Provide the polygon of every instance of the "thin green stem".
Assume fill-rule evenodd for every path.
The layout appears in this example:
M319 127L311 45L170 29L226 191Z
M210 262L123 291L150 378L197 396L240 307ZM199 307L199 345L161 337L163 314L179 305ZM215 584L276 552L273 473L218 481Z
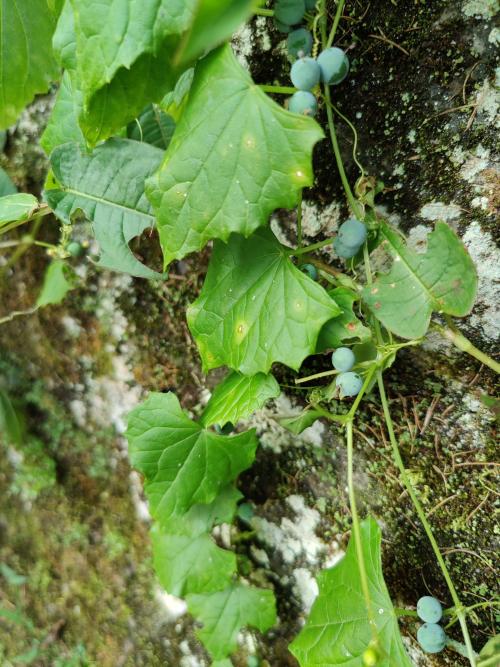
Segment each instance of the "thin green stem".
M399 470L402 481L408 492L413 504L418 517L422 524L429 540L442 572L454 603L456 614L461 626L462 632L467 650L467 656L472 667L476 666L475 654L472 646L468 629L466 622L465 611L456 590L441 552L426 516L423 508L406 471L401 455L395 434L391 417L387 398L383 381L382 373L379 369L377 372L377 381L384 415L392 448L394 460Z
M324 417L332 421L336 422L345 423L346 419L346 415L336 415L326 410L319 405L311 402L311 407L318 412Z
M313 380L334 375L339 373L339 371L335 370L328 370L330 371L325 371L318 373L305 377L295 379L295 384L299 384Z
M333 116L331 99L329 85L324 85L324 95L326 103L327 118L329 131L333 150L342 184L347 198L354 214L361 219L364 217L362 208L356 199L350 186L345 170L338 143Z
M462 334L455 327L450 318L446 318L448 326L445 327L437 323L432 323L432 328L438 331L446 338L452 342L457 348L473 357L500 375L500 363L499 363L477 348Z
M302 188L299 192L299 199L297 207L297 242L298 248L301 248L303 240L302 231L302 205L303 191Z
M418 618L418 616L417 611L408 609L395 607L394 610L396 616L401 617L414 617Z
M342 14L343 9L345 4L345 0L339 0L336 12L330 33L328 39L326 43L326 47L329 48L333 43L337 30Z
M289 95L294 94L298 90L294 87L289 86L267 85L263 84L258 86L262 91L267 93L284 94Z
M330 245L334 242L334 238L330 238L310 245L295 249L292 248L286 251L291 256L296 256L309 253L326 246Z
M254 10L254 14L257 15L268 17L273 17L274 15L274 10L267 9L263 8L258 8Z

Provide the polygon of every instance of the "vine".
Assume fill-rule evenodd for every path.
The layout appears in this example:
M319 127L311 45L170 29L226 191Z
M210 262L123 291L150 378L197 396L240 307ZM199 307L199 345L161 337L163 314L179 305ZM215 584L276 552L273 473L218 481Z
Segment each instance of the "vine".
M400 349L421 344L429 327L498 374L500 365L465 338L450 318L467 316L474 304L477 282L474 266L459 238L441 221L429 236L426 254L413 253L400 233L379 217L374 203L381 184L368 175L357 157L358 135L353 123L332 104L331 85L340 85L349 72L349 58L335 43L346 0L337 0L332 21L326 1L276 0L272 10L248 2L164 2L163 12L138 14L137 4L121 0L131 21L112 26L90 0L66 0L58 14L55 6L39 7L22 27L30 42L46 49L45 73L25 62L32 92L43 91L60 66L64 71L53 113L41 142L51 161L42 204L30 195L13 192L0 197L0 236L8 235L23 225L32 225L28 235L0 243L0 249L15 249L0 271L5 274L33 244L45 248L51 259L38 300L31 308L6 314L0 324L62 300L78 279L66 260L88 254L74 232L82 212L92 224L100 255L89 259L97 266L152 280L163 280L171 263L214 243L202 292L187 311L188 326L198 347L204 370L226 366L229 372L215 390L197 421L184 411L174 393L152 394L130 413L127 433L131 463L142 474L153 523L151 534L155 571L167 592L185 598L191 613L202 625L197 634L217 667L227 667L236 648L238 631L248 625L266 633L277 621L273 591L242 576L234 552L215 541L213 528L234 521L242 495L236 486L238 475L252 465L258 444L255 431L236 432L240 423L282 390L271 370L279 361L298 373L306 357L333 352L331 369L294 379L298 387L329 377L328 384L306 388L308 405L301 416L281 423L295 434L322 418L345 430L348 496L352 520L351 539L343 561L319 575L320 592L305 626L290 647L302 667L329 663L387 667L411 665L399 632L398 617L424 620L417 633L422 648L431 654L448 647L466 657L472 667L479 664L466 622L472 607L464 607L402 457L391 416L383 375ZM360 519L355 489L354 424L360 404L377 387L394 461L446 582L454 606L444 612L433 596L421 598L416 611L393 608L382 574L379 527L373 518ZM325 133L313 117L324 107L332 151L351 215L333 236L305 246L302 226L302 190L313 183L312 149ZM226 44L235 29L254 14L271 19L288 38L292 85L256 85ZM156 226L164 261L163 272L151 269L130 250L130 241ZM296 209L296 248L283 247L267 224L272 213L279 208ZM361 176L351 187L336 135L336 116L346 123L354 135L353 157ZM11 80L4 81L12 104L0 114L0 122L7 125L29 100ZM62 223L57 246L37 239L41 224L50 213ZM373 274L370 256L380 246L393 261L387 273ZM338 263L334 267L314 254L332 244ZM461 626L463 645L445 634L456 621ZM138 41L133 29L139 24L150 40ZM266 94L291 96L283 107ZM99 46L104 62L93 62ZM338 402L353 403L344 410Z

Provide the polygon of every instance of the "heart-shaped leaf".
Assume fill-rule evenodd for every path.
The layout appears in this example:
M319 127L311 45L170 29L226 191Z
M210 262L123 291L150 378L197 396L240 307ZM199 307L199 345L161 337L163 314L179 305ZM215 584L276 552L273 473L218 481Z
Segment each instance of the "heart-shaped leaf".
M92 223L95 235L100 247L99 265L113 270L126 272L134 276L146 278L158 278L162 275L150 269L135 258L128 245L131 239L138 236L146 229L154 226L155 220L151 207L144 194L144 180L156 169L161 159L162 151L148 144L118 138L110 140L99 146L90 154L85 153L78 144L70 143L58 147L51 153L51 164L57 184L44 192L46 200L60 219L66 224L70 224L72 214L80 209Z
M229 585L236 568L236 558L234 553L222 549L217 546L211 536L205 533L197 535L181 535L163 532L156 526L151 531L154 567L161 584L169 594L181 597L193 593L211 592L223 589Z
M218 424L222 427L228 422L235 424L240 420L248 416L261 407L271 398L277 397L280 393L280 387L273 376L261 373L251 376L245 376L233 371L216 387L201 416L201 422L207 426Z
M248 236L257 228L268 223L269 215L277 208L291 208L297 205L301 189L313 182L311 159L313 145L324 136L319 126L313 119L291 114L260 90L236 59L229 47L221 47L198 63L188 100L160 170L147 183L148 196L158 214L158 227L166 265L172 261L202 248L212 238L227 240L233 231Z
M355 539L352 535L344 558L332 568L324 571L318 576L319 594L312 608L306 624L289 648L303 667L363 667L363 653L368 647L372 638L369 617L361 584ZM405 651L399 631L398 622L383 577L380 552L381 532L376 522L370 518L361 523L361 545L381 655L376 667L411 667L411 663Z
M249 625L264 632L274 625L276 621L276 612L273 591L236 584L220 592L195 595L189 595L187 599L189 611L203 623L203 628L196 633L214 659L221 659L234 652L237 646L237 635L244 626Z
M409 249L401 236L383 222L380 231L384 246L394 259L391 270L387 273L379 275L373 285L366 287L363 292L363 300L385 327L400 337L410 339L421 337L427 332L432 311L460 317L467 315L473 306L477 287L477 279L475 267L465 248L455 233L444 223L438 222L434 230L429 234L426 254L418 254Z
M254 432L250 431L231 437L221 436L206 430L184 414L175 395L171 393L165 394L152 393L145 402L130 413L127 434L129 442L132 463L145 477L145 488L153 517L163 526L167 527L170 517L180 516L195 504L212 502L223 487L235 479L240 472L250 466L253 460L257 443Z
M279 361L297 370L305 357L314 353L319 332L323 324L340 313L340 309L322 287L294 266L286 252L269 229L262 229L248 239L233 234L227 245L221 241L216 242L204 285L199 298L188 308L188 324L197 343L205 370L225 365L246 375L268 372L273 362Z

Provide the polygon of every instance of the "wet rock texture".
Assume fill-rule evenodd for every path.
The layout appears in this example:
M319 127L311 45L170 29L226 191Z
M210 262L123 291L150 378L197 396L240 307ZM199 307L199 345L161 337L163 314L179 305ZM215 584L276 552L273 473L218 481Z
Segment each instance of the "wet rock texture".
M175 390L195 416L221 374L204 378L184 320L185 307L199 292L210 251L177 264L165 284L154 284L97 271L86 260L75 264L81 284L62 305L0 327L0 377L26 421L23 447L1 447L0 560L28 578L21 586L1 578L1 602L26 620L13 625L0 652L3 663L31 650L35 665L77 664L192 667L210 664L194 637L193 626L181 603L160 592L151 571L147 513L138 476L130 473L123 433L126 413L149 390ZM348 51L353 66L349 79L333 91L334 103L357 127L359 160L367 173L385 183L377 211L408 234L413 247L422 247L435 220L446 220L462 237L479 270L479 294L473 313L459 325L478 347L493 353L499 327L498 302L499 263L497 215L500 204L500 179L497 149L500 76L496 59L500 34L495 22L496 0L477 0L417 2L348 0L337 43ZM405 462L418 489L457 587L467 606L489 600L494 595L497 540L494 450L496 422L480 396L495 393L494 374L432 335L422 349L404 351L387 374L388 392ZM281 624L264 638L245 631L234 665L243 667L251 654L273 667L297 665L287 648L317 594L314 573L338 560L348 540L350 519L345 483L346 454L342 435L321 422L296 438L280 428L276 419L300 411L304 397L285 368L275 368L285 394L252 417L248 425L257 427L262 445L253 468L243 475L239 484L255 511L251 526L242 522L218 537L237 550L243 572L250 581L275 587ZM356 427L356 483L362 511L374 513L384 529L384 571L396 605L414 607L419 596L430 593L451 604L439 570L394 467L377 395L364 403ZM52 99L39 98L10 132L1 162L21 189L40 192L47 164L36 144ZM304 194L304 231L312 240L331 234L348 213L327 139L315 150L315 185ZM283 39L268 19L258 18L235 37L234 48L257 82L289 85ZM24 255L0 282L2 313L32 305L47 261L41 248ZM401 625L415 665L466 665L451 651L432 658L417 651L414 624ZM480 648L494 631L495 614L487 607L469 618L475 647ZM341 148L351 182L360 174L353 158L354 138L348 124L338 121ZM293 215L278 211L272 225L285 239L293 239ZM157 262L150 238L137 241L135 251ZM318 358L305 365L305 374L326 368ZM57 239L57 222L51 221L44 232L47 239Z

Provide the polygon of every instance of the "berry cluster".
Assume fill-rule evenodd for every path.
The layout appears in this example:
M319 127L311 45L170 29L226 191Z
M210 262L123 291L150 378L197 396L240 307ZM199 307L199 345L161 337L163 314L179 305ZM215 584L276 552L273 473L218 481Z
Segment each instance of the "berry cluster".
M356 396L360 391L363 385L363 381L359 374L351 371L356 361L355 356L351 349L346 347L339 347L332 355L332 363L335 369L340 372L335 381L336 385L340 392L340 397L349 397Z
M424 651L428 653L437 653L443 650L447 641L446 635L442 627L438 624L442 617L442 607L439 601L435 598L431 596L425 596L420 598L417 604L417 613L420 619L425 622L419 628L417 634L417 640Z
M277 0L275 4L275 22L279 30L288 33L287 44L289 58L293 62L291 70L291 79L293 84L298 90L289 100L288 108L291 112L314 117L317 112L318 106L316 98L311 91L321 82L331 85L339 84L344 80L349 71L349 61L343 50L336 47L329 47L322 51L317 58L311 57L313 46L313 36L306 28L291 29L302 20L306 11L315 7L315 0Z

